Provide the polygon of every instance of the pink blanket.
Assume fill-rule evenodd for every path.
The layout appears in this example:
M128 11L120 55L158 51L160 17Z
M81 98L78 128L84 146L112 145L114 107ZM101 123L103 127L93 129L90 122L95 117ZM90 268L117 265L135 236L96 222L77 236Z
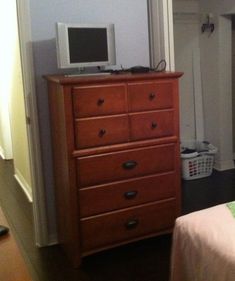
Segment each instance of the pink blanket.
M173 238L171 269L171 281L235 281L235 219L225 204L217 206L183 216L178 218L176 221Z

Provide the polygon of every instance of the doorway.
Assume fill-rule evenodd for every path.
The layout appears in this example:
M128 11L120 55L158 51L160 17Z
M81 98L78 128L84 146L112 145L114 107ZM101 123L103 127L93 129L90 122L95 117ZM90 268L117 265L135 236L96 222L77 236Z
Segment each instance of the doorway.
M0 152L3 157L6 143L12 150L12 156L8 155L8 159L13 157L15 174L20 171L21 176L16 177L18 182L26 187L24 190L27 196L32 201L35 235L35 242L37 246L44 246L55 243L57 237L49 235L49 227L46 206L46 200L43 182L43 178L41 160L41 155L37 108L35 91L33 61L31 38L31 29L29 0L10 0L1 5L0 16L0 30L1 38L5 38L1 45L1 49L4 52L0 52L3 75L5 88L0 87L0 109L4 108L4 111L0 110L0 147L2 147ZM9 133L10 142L5 142L5 137L8 129ZM5 120L9 121L7 129L1 125L6 125ZM5 114L5 119L1 119L3 111ZM10 56L5 56L8 51ZM11 93L6 96L6 92Z
M218 148L218 152L215 156L215 163L214 168L220 171L234 169L233 152L232 119L232 83L231 79L232 75L231 42L231 15L222 13L222 6L220 7L221 11L217 11L217 7L215 3L211 3L208 7L204 1L184 1L174 0L174 16L176 20L174 25L176 50L175 55L177 69L183 71L184 75L181 84L182 87L180 91L181 99L181 137L193 137L195 131L196 117L195 102L193 99L193 88L201 88L202 108L203 118L201 118L201 123L204 128L204 140L209 141ZM200 74L200 79L199 83L192 80L195 62L196 62L197 78ZM196 50L195 55L187 55L194 50ZM206 25L206 29L201 28ZM213 23L213 29L210 28ZM182 69L179 68L181 63Z
M14 176L25 193L29 201L32 202L32 184L29 157L29 147L26 124L24 93L21 61L19 40L17 18L16 5L16 1L8 1L1 5L5 6L0 11L0 38L1 48L5 50L1 54L1 61L3 66L0 71L2 80L0 89L1 93L0 105L1 109L0 123L1 147L1 156L6 159L13 159L14 167ZM7 30L6 27L6 22L11 23L7 25Z

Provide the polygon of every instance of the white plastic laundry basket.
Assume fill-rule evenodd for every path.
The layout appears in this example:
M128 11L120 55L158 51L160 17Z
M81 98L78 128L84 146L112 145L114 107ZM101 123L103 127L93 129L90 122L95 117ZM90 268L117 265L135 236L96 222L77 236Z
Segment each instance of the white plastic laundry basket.
M186 180L190 180L197 179L209 176L212 174L214 161L214 156L216 153L218 149L214 146L207 142L203 142L199 143L198 142L194 144L194 146L198 152L191 154L194 157L190 157L190 154L186 155L181 154L182 170L182 178ZM206 147L206 151L204 150Z
M212 155L200 155L198 156L193 158L187 159L182 159L182 175L183 179L188 180L196 179L209 176L211 175L213 170L214 156Z

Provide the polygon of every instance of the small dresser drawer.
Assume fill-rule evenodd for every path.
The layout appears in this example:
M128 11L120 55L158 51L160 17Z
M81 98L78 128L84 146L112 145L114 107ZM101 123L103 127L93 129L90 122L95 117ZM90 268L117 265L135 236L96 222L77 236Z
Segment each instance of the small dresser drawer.
M126 104L126 88L125 84L116 84L114 85L101 85L81 87L77 87L73 89L73 106L74 114L75 118L80 117L85 117L124 113L127 111Z
M120 116L113 116L107 117L93 118L77 119L75 122L75 136L77 149L98 146L113 144L117 143L126 142L129 140L128 119L127 115L122 115Z
M77 163L78 178L80 186L89 186L97 184L106 183L119 180L148 175L174 170L175 157L176 153L176 148L175 144L167 144L153 147L144 148L118 152L109 153L105 154L78 158Z
M173 110L164 110L162 111L142 113L134 113L130 115L130 136L131 140L139 140L143 139L163 137L170 136L174 135L174 114Z
M132 112L143 111L148 110L173 108L173 86L172 82L144 82L142 83L134 83L128 84L128 89L129 111Z
M80 206L80 214L82 218L94 215L116 210L128 207L173 197L175 197L175 187L176 177L175 172L172 172L159 175L148 176L141 178L107 184L85 188L79 190Z
M82 251L87 252L114 244L116 244L143 236L147 236L173 227L176 214L175 200L167 200L169 201L148 204L111 213L92 217L84 219L81 219L81 234L83 243L82 244Z

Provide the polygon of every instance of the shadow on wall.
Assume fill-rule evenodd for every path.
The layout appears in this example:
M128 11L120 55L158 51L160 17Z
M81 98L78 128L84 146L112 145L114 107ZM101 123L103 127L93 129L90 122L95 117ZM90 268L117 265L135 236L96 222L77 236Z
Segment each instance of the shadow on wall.
M46 82L43 77L43 75L59 73L63 71L58 69L57 65L56 50L56 41L54 37L53 39L35 42L34 41L32 46L33 50L33 53L35 77L36 90L38 113L40 135L40 139L42 156L42 160L44 179L44 185L46 189L46 197L47 211L49 222L50 220L49 226L52 231L56 228L55 223L54 191L53 188L54 184L53 177L53 171L51 143L50 124L49 107L48 103L47 86ZM50 228L49 231L50 234Z
M44 185L46 189L47 203L46 203L49 209L47 213L52 217L48 219L54 224L54 217L55 212L54 205L54 192L53 188L54 184L53 177L53 167L51 143L50 122L47 85L46 81L43 77L44 75L57 74L65 74L77 72L78 68L70 69L58 69L57 65L56 44L56 39L52 37L52 39L40 41L33 42L32 49L33 47L33 55L34 65L37 103L40 135L40 140L41 146L43 171L44 177ZM97 67L86 68L86 71L93 72L97 71Z

